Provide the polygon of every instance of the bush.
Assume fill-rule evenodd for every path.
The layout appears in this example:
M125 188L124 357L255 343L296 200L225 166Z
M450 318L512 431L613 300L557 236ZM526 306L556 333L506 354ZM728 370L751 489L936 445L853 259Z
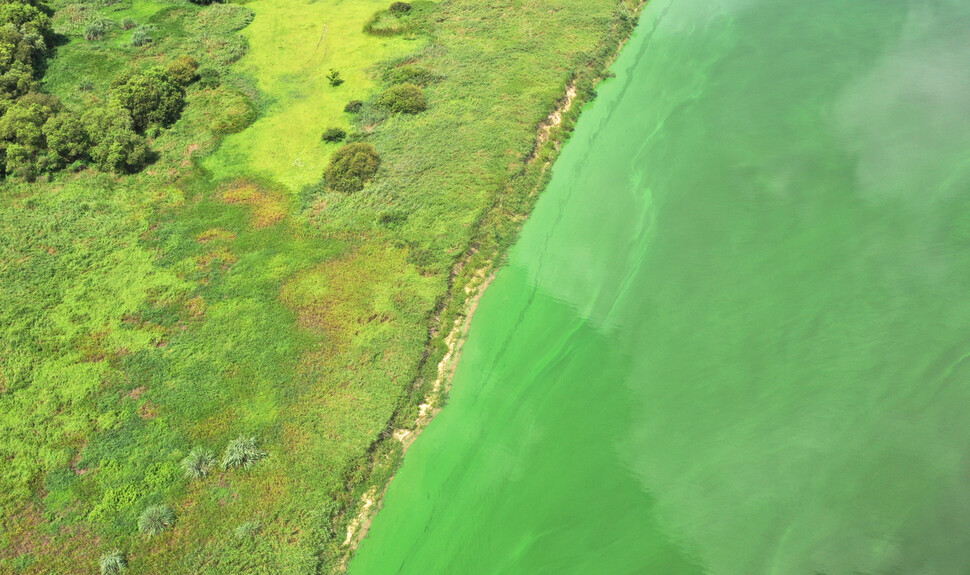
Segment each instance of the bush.
M258 448L255 438L246 438L241 436L230 442L225 451L222 462L223 469L238 468L249 469L259 461L268 455L263 451Z
M322 140L328 142L339 142L343 140L347 136L346 131L340 128L336 127L331 127L324 131L322 136Z
M175 515L171 508L165 505L156 505L147 508L141 515L138 520L138 528L140 532L150 536L154 536L162 532L174 524Z
M378 105L394 113L402 113L415 114L427 109L427 103L422 89L417 85L410 83L405 83L392 86L383 92L379 97L377 101Z
M327 76L329 82L331 86L336 87L341 85L345 81L340 77L340 73L335 69L331 68Z
M115 550L102 555L99 562L100 570L101 575L121 575L127 568L127 563L126 559L120 550Z
M394 14L405 14L411 11L411 7L410 3L397 1L390 4L389 11Z
M344 108L344 112L349 113L359 113L363 107L363 102L359 100L352 100L346 104Z
M364 143L351 143L343 146L334 154L325 172L325 180L328 187L336 191L349 193L361 190L364 186L377 172L380 162L379 156L371 144Z
M129 111L136 131L143 132L151 125L168 126L178 119L183 106L185 93L183 88L165 72L158 68L154 68L145 72L131 76L112 91L112 103Z
M82 116L82 122L92 145L88 152L91 159L99 169L119 173L128 173L136 171L146 164L151 156L151 152L144 138L136 133L133 120L126 109L115 106L93 108Z
M214 467L215 459L213 452L200 447L196 447L191 450L187 457L182 460L182 464L186 478L192 480L202 479L208 475Z
M183 86L186 86L193 82L198 76L199 63L193 58L188 56L182 56L169 63L164 72L176 82Z
M137 26L137 22L133 19L129 17L127 17L122 20L121 24L121 28L126 31L134 28Z

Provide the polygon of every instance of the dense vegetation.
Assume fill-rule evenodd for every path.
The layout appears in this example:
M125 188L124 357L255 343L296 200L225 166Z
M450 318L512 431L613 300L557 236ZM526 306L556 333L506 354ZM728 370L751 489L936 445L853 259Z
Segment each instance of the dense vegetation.
M151 152L143 134L151 127L167 127L177 120L184 103L184 86L195 79L195 61L185 56L171 63L167 69L155 68L114 79L115 85L107 105L87 109L82 116L69 109L55 96L38 92L37 84L55 36L48 6L36 0L4 0L0 5L0 70L0 175L31 181L69 166L76 170L90 164L102 170L122 173L135 171L150 162ZM111 20L95 17L85 27L85 39L102 40L110 26Z
M41 46L28 25L4 26L0 54L30 54L29 82L23 82L25 65L9 60L14 96L4 99L0 130L12 167L0 190L0 512L0 572L319 573L338 568L347 551L347 526L364 491L387 480L402 449L389 430L412 425L442 353L445 328L428 342L429 328L450 325L465 296L464 286L506 246L544 179L556 138L536 149L536 129L575 78L582 98L591 96L592 81L634 22L634 4L612 0L412 3L403 13L382 0L347 3L256 0L244 6L176 0L51 0L49 12L39 4L4 2L0 19L21 10L51 30ZM394 113L385 96L397 86L415 86L427 107L418 113ZM374 12L405 26L377 37L362 30ZM350 133L344 145L320 141L328 126ZM313 54L279 62L279 45ZM331 87L325 73L337 69L345 83Z

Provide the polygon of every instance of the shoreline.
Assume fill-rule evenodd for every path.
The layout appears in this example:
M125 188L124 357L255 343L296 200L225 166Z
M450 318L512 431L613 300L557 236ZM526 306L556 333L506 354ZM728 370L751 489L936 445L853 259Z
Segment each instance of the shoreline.
M536 181L527 187L525 197L531 200L523 213L509 213L505 224L512 227L510 242L498 242L483 254L482 246L496 230L487 229L484 222L502 212L498 202L505 194L497 194L496 203L484 214L481 231L485 237L474 238L463 256L452 270L448 295L434 315L422 363L435 359L434 349L439 341L445 345L445 351L437 363L436 378L418 408L418 415L411 427L395 427L392 420L384 437L374 445L390 440L397 444L397 457L392 461L393 471L385 482L370 484L353 508L347 511L354 514L346 523L347 530L341 546L342 553L335 571L345 572L361 541L366 537L373 520L382 508L385 494L410 447L445 405L473 318L482 297L501 268L508 250L514 243L519 231L531 212L538 197L549 181L549 170L571 133L584 105L595 98L594 86L611 75L607 72L635 30L641 13L648 0L639 0L633 10L633 25L626 35L612 29L598 46L609 51L602 65L595 69L577 70L551 112L537 127L532 151L524 159L520 177L532 176ZM411 390L419 391L422 378L420 374L412 384ZM515 183L511 177L506 191L515 193ZM440 341L442 327L450 324L451 328ZM372 471L382 463L375 458L371 465ZM540 167L534 166L541 157L543 161Z

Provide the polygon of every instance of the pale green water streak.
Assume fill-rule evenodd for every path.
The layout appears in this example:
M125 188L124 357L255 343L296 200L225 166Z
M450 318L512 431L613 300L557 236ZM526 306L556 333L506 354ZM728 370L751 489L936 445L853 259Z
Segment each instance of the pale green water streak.
M410 452L350 570L352 575L517 573L796 574L970 574L970 2L939 0L653 0L615 68L617 78L603 85L556 166L554 178L503 269L481 303L456 376L450 403Z

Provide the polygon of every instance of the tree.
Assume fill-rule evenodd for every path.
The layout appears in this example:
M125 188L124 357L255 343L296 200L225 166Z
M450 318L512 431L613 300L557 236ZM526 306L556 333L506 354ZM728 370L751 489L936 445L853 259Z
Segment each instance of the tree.
M364 186L376 173L380 164L380 158L373 146L367 143L360 142L344 145L334 154L325 172L325 180L328 187L336 191L349 193L361 190Z
M415 114L427 109L427 103L422 89L417 85L410 83L405 83L392 86L383 92L378 98L378 105L394 113L402 113Z
M192 480L204 478L210 473L215 463L215 458L213 452L204 448L196 447L191 450L187 457L182 460L182 464L186 478Z
M174 524L175 515L172 509L166 505L156 505L147 508L141 515L138 520L138 527L139 531L150 536L154 536L162 532Z
M54 96L37 93L31 93L22 97L10 105L0 120L0 158L2 158L3 172L31 181L39 174L47 169L47 144L43 128L46 122L62 108L60 101Z
M113 89L111 100L113 104L129 111L135 130L140 133L152 125L167 127L177 120L184 104L185 90L161 68L154 68L139 74L135 74Z
M72 162L86 157L91 144L90 139L79 117L72 112L63 111L47 119L43 127L43 131L51 158L57 167L62 167Z
M267 453L259 449L255 437L246 438L241 436L229 443L225 451L222 462L223 469L238 468L249 469L259 461L266 457Z
M327 76L329 82L331 86L336 87L341 85L344 81L340 76L340 72L335 69L331 68Z
M94 108L82 116L82 122L92 144L89 153L90 158L99 169L119 173L128 173L136 171L147 164L151 156L151 152L145 139L135 132L133 121L128 110L119 106Z

